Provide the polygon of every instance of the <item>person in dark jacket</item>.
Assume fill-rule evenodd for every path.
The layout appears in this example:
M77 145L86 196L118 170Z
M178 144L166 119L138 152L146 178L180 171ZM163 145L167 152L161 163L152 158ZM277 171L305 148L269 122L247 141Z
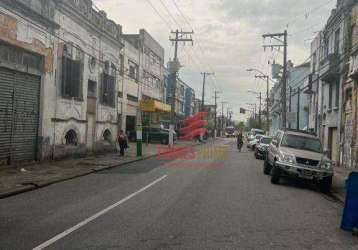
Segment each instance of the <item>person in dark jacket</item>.
M120 149L120 156L124 156L124 152L127 147L127 137L125 133L124 134L123 130L120 130L118 137L118 142Z
M237 136L237 146L240 151L241 151L241 150L243 143L243 138L242 131L240 130Z

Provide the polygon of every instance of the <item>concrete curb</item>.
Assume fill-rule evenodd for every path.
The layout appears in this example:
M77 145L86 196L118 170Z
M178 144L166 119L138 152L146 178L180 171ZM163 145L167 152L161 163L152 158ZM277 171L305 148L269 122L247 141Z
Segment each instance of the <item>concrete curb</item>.
M107 166L104 167L100 169L92 169L87 172L82 173L74 175L69 177L61 178L57 180L49 181L42 184L37 184L35 183L30 185L24 186L18 189L6 192L0 193L0 199L8 198L8 197L12 196L31 191L42 188L58 183L70 180L88 175L98 172L104 171L110 169L117 167L123 166L140 161L167 154L175 152L179 152L185 150L185 148L179 148L178 150L170 151L159 154L154 154L142 157L135 159L125 161L120 163ZM198 144L190 145L195 147L198 146L203 145L206 143L202 143Z
M339 193L335 192L331 192L330 195L334 198L340 202L344 204L345 202L345 200L343 196L339 195Z

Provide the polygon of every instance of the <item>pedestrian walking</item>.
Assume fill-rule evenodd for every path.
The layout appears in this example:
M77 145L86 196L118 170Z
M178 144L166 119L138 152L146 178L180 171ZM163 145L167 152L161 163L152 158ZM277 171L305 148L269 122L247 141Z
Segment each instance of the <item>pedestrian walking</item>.
M127 137L123 130L120 130L117 141L118 141L118 142L120 149L120 156L124 156L125 149L128 147L127 138Z
M240 130L237 136L237 146L240 152L241 152L241 149L243 145L243 139L242 130Z

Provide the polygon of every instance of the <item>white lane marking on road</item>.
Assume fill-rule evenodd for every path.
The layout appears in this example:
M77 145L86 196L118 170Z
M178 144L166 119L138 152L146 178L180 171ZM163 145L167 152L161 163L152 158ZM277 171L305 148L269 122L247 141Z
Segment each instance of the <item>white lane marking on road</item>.
M38 246L32 249L35 250L40 250L45 248L51 245L57 241L61 239L75 231L101 216L118 206L129 200L137 195L153 186L167 177L167 175L164 175L146 186L133 193L119 201L108 207L102 210L72 227L57 235Z

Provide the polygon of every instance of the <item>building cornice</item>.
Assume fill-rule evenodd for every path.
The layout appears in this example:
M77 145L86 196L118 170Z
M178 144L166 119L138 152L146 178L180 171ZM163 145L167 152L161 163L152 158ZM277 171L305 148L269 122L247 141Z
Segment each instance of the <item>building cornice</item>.
M8 9L14 10L20 13L24 16L31 17L31 19L48 28L55 30L60 28L59 24L57 24L54 20L50 18L51 12L52 11L54 11L54 8L48 7L45 9L46 6L43 5L41 10L37 11L29 6L25 3L23 1L15 0L2 0L0 3L0 7L1 5ZM51 2L55 7L55 3L51 0L47 1L48 6ZM47 10L47 17L45 14L44 16L45 10Z
M102 11L98 12L92 9L92 5L88 6L87 9L81 8L81 6L77 6L70 0L59 0L58 3L58 9L64 14L69 16L76 21L90 29L96 33L104 37L117 46L122 49L124 45L122 41L122 30L121 25L119 25L114 22L106 17L106 13Z

